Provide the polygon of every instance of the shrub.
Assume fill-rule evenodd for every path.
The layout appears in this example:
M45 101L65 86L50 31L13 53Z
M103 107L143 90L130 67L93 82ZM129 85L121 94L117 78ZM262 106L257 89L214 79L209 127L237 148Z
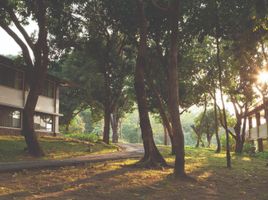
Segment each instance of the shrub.
M250 156L253 152L254 154L256 149L254 145L255 144L248 143L244 143L243 151L246 153L250 154Z
M76 134L67 134L64 136L69 137L75 139L81 140L85 141L94 142L98 141L99 137L97 134L91 133L80 133Z
M234 151L235 149L235 140L229 133L229 141L230 147L230 151ZM220 138L222 149L225 150L226 150L226 137L224 133L223 136L222 134Z

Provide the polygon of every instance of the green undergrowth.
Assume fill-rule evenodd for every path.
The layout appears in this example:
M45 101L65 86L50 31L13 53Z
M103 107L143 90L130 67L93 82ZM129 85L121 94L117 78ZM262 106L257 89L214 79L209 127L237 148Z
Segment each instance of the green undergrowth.
M99 140L99 136L95 134L91 133L86 133L82 134L80 133L78 134L65 134L64 136L67 138L71 138L80 140L84 141L93 142L97 142Z
M45 152L46 156L39 159L61 159L92 154L100 154L118 151L117 146L104 144L100 142L92 143L86 143L66 138L56 137L41 137L39 141L40 141L42 147ZM25 151L26 145L23 137L19 136L0 136L0 162L6 162L26 160L36 160L36 158L33 158Z

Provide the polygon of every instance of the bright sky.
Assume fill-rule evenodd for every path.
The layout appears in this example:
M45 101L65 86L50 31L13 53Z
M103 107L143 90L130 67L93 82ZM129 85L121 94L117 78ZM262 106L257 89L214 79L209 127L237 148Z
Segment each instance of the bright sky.
M20 48L14 40L1 28L0 29L0 54L3 55L16 55L20 54L21 50ZM25 25L25 30L30 34L32 34L37 28L36 24L33 22L26 26ZM19 32L13 25L12 29L17 33L19 33Z

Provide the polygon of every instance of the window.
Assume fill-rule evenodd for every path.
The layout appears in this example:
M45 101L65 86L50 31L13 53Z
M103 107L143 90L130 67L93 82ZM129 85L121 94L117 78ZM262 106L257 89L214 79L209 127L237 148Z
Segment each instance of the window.
M0 126L6 127L19 128L21 127L21 111L16 109L2 106L0 106Z
M52 132L53 128L53 119L52 115L37 113L36 115L35 113L34 120L34 126L36 130L38 130Z
M43 90L42 95L47 97L54 98L54 92L55 90L54 83L50 81L46 80L44 84L44 86Z
M10 87L21 90L23 86L23 73L19 71L13 70L15 69L10 68L0 65L0 85L2 85Z

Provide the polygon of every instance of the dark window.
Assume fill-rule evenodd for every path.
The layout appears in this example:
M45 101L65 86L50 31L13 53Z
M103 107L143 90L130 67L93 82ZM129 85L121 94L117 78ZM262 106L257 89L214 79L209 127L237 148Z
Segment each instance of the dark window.
M10 87L21 90L23 86L23 73L19 71L15 70L11 68L0 65L0 85L2 85Z
M54 95L55 87L53 82L46 80L44 84L44 86L43 90L42 95L47 97L54 98Z
M20 128L21 126L21 111L16 109L2 106L0 106L0 126L7 127Z
M52 115L37 113L36 113L34 117L34 126L36 130L38 130L52 132L53 126L53 119Z

